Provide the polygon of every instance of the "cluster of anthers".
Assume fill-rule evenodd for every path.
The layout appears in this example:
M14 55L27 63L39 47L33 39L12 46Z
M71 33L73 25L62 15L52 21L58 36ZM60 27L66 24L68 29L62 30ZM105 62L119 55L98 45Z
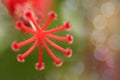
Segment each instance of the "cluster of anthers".
M64 36L58 36L53 34L56 32L60 32L58 31L66 30L70 29L71 26L69 22L67 22L61 26L60 26L56 28L54 28L50 30L45 30L47 27L52 21L53 20L55 20L57 16L54 12L52 12L49 14L49 18L48 19L42 27L39 27L39 26L35 20L35 18L33 14L31 14L33 13L29 11L24 14L24 19L30 24L32 28L29 27L22 22L23 21L18 21L16 25L16 27L20 30L24 30L24 31L29 33L34 35L33 36L33 37L30 38L30 39L20 42L19 43L15 41L15 42L12 43L12 49L15 51L20 50L18 49L32 42L34 42L32 46L24 53L23 54L19 54L17 57L17 60L20 62L24 62L24 60L27 56L31 54L31 53L36 47L37 45L39 49L39 51L38 62L35 67L36 69L41 70L45 68L43 61L43 53L42 48L44 47L48 53L54 61L56 66L58 67L62 65L62 60L61 60L55 56L51 50L47 45L47 43L49 44L60 51L64 53L67 57L71 57L72 53L72 50L70 49L65 49L62 47L58 45L49 39L50 38L52 38L56 40L65 41L71 43L72 43L73 39L74 38L70 35Z

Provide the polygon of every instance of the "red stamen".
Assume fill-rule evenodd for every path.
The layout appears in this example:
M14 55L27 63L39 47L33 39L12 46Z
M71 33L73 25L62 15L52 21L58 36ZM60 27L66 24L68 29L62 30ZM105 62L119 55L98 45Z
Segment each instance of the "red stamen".
M45 67L43 62L42 61L43 56L42 49L42 43L40 43L39 46L39 57L38 55L39 59L38 57L38 63L36 65L36 69L41 70L43 70Z
M25 17L31 25L33 27L38 31L40 31L40 28L34 19L35 19L33 16L32 12L28 11L27 13L26 11Z
M38 43L38 41L36 41L31 48L27 50L24 54L20 54L17 58L17 59L19 62L23 62L24 58L25 58L29 55L30 55L33 50L34 50Z
M19 50L19 48L28 44L35 40L35 37L37 36L33 36L33 37L27 40L23 41L19 43L15 42L12 43L12 49L15 51Z
M53 12L51 12L49 18L48 19L42 27L41 29L43 30L51 23L54 18L55 20L57 15Z
M24 25L21 21L18 21L16 25L16 28L30 33L35 34L35 31L31 30L28 26Z
M64 29L69 30L70 28L70 24L68 22L63 25L54 29L45 31L47 33L53 33L58 32L62 30L66 30Z
M64 41L68 41L70 43L74 42L73 41L73 37L70 35L69 35L66 37L57 36L52 34L48 34L47 36L54 39Z
M48 52L51 57L55 62L56 66L60 66L62 63L62 61L59 61L61 60L57 58L49 48L44 41L43 44L45 48Z
M62 52L66 54L67 57L71 57L69 56L72 55L71 51L70 50L66 50L63 48L59 46L53 42L46 38L46 41L51 45Z

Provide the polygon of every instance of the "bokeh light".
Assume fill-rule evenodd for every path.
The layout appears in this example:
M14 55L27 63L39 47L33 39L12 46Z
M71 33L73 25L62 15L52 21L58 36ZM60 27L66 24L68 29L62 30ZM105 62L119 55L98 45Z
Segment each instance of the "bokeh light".
M109 38L108 45L111 49L117 50L120 50L120 41L119 43L120 39L120 35L113 35Z
M105 29L105 28L107 25L107 21L104 15L97 15L97 17L96 15L93 21L93 22L95 29L100 30Z
M96 29L92 32L91 36L91 40L93 43L98 45L99 44L105 43L105 42L107 38L107 33L103 30L96 30Z
M101 12L102 12L104 16L109 17L111 17L115 12L115 7L113 2L111 1L112 2L107 2L102 4L101 8Z
M116 79L112 76L114 75L114 71L111 69L106 69L103 74L103 80L111 80Z
M97 45L94 52L94 55L96 59L101 61L105 61L108 54L109 54L109 50L106 46L102 45Z

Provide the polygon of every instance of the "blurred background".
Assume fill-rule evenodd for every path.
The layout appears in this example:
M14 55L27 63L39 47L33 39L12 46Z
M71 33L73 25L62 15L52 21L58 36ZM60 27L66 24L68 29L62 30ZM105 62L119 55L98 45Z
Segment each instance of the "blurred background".
M57 13L58 17L57 20L53 21L49 28L56 27L63 24L64 22L68 21L72 24L72 28L70 32L69 32L64 31L57 34L60 35L72 34L74 38L74 40L73 44L64 43L59 41L54 41L58 44L66 48L68 47L72 49L73 51L73 56L70 58L66 58L62 53L55 49L51 47L52 50L55 54L57 56L63 60L64 62L62 66L58 68L54 66L52 59L49 56L45 50L44 51L44 62L46 67L44 70L40 71L35 70L34 65L36 64L38 57L38 49L36 48L28 58L27 56L25 63L19 63L16 59L17 54L25 52L31 45L29 45L22 47L20 51L16 52L12 51L11 47L11 43L14 41L18 41L19 42L29 38L32 35L22 33L19 31L15 29L15 21L11 15L8 12L5 6L0 0L0 80L120 80L120 0L54 0L53 8L52 10Z

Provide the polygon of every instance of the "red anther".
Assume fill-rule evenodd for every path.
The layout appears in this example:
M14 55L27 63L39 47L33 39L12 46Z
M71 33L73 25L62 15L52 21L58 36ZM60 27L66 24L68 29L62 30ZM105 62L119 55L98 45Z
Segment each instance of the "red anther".
M20 62L24 62L24 59L20 53L17 57L17 60Z
M70 35L68 35L67 38L69 43L72 43L73 41L73 37Z
M25 13L25 16L29 18L30 17L32 16L32 13L28 11L28 12Z
M24 19L26 20L31 19L35 19L35 16L33 12L28 10L28 12L27 10L24 14Z
M63 64L62 60L59 60L55 62L56 67L59 67Z
M12 50L16 51L20 49L19 48L17 44L17 42L13 42L12 45Z
M64 24L65 28L69 30L71 28L71 24L68 22L67 22Z
M71 49L67 49L67 51L66 55L69 59L72 55L72 50Z
M19 20L16 24L16 28L21 30L22 22L20 21Z
M23 16L24 20L27 20L25 21L29 22L29 20L33 18L33 13L30 11L26 11L24 14L24 18Z
M21 21L18 21L16 25L17 27L21 27L22 23Z
M57 15L56 13L52 12L51 11L50 16L52 19L56 19Z
M43 70L45 68L44 63L41 64L37 63L35 67L37 70Z

